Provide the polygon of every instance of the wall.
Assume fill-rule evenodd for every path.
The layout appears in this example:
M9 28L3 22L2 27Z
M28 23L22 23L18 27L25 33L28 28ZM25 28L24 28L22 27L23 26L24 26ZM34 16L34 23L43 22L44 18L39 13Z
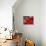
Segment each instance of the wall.
M25 38L34 40L36 44L36 46L41 46L41 33L40 35L41 31L41 24L40 26L41 22L41 0L24 0L20 3L16 3L15 4L13 7L14 20L15 28L16 30L17 28L18 32L22 32L23 33ZM32 25L24 25L23 22L23 16L34 16L34 24ZM17 4L17 6L15 5ZM22 0L20 0L20 1L21 1Z
M41 36L42 40L41 38L42 42L42 46L46 46L46 0L42 0L41 3L42 4L41 7L41 14L42 12L41 17Z

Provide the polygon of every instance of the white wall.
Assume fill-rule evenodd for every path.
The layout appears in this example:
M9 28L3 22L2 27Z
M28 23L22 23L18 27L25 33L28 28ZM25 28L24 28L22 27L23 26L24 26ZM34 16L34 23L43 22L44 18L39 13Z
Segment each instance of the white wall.
M41 33L40 35L41 31L41 24L40 26L41 22L41 0L23 0L22 4L21 2L16 8L16 6L15 4L13 8L15 9L13 9L15 22L14 21L15 27L18 31L23 33L25 38L31 39L35 41L36 45L37 46L41 46ZM23 22L23 16L34 16L34 24L32 25L24 25ZM18 4L18 3L17 2L17 4Z
M23 2L21 3L21 5L19 5L17 6L17 5L14 5L14 8L13 10L15 15L17 15L15 16L15 21L17 21L15 23L16 26L15 27L17 26L18 28L17 29L18 31L20 31L20 32L22 31L22 32L24 32L24 36L25 36L27 37L30 38L30 36L31 36L31 38L34 38L37 42L38 43L37 46L40 42L39 40L41 39L41 43L42 45L41 46L46 46L46 0L41 0L41 9L39 9L40 8L40 5L39 2L37 2L36 6L35 6L34 2L38 1L38 0L32 0L32 2L31 3L30 2L28 3L29 4L31 5L31 3L32 3L34 6L31 7L24 2L24 4L22 4ZM35 17L35 21L34 21L35 22L35 25L32 26L32 25L31 26L28 25L28 26L27 25L26 26L25 25L24 26L22 21L23 21L23 16L32 15ZM36 10L37 11L36 13L35 12L32 12ZM37 10L35 9L35 7L37 7ZM30 8L32 8L33 9L33 11ZM16 20L16 16L18 16ZM39 6L37 7L37 5ZM42 11L40 12L40 10ZM40 13L42 14L40 15ZM34 14L31 14L34 13ZM33 1L35 1L33 2ZM21 6L19 7L19 6ZM37 12L39 12L37 13ZM25 34L26 33L26 35ZM36 33L38 33L36 34ZM28 34L28 36L27 35ZM37 34L39 34L37 35ZM29 35L31 35L29 36ZM40 36L40 35L42 35ZM31 1L31 0L30 0ZM40 1L40 0L39 0ZM30 8L29 7L30 7ZM32 8L33 7L33 8ZM28 9L29 8L29 9ZM34 9L33 9L34 8ZM34 9L35 9L35 10ZM15 11L14 11L15 10ZM31 13L30 13L31 12ZM37 40L38 40L38 41ZM38 41L39 41L39 42Z
M42 46L46 46L46 0L42 0L41 5L42 3L41 8L41 13L42 11L41 18L41 34L42 42Z
M12 28L12 7L16 1L17 0L0 0L0 27L6 27L10 29Z

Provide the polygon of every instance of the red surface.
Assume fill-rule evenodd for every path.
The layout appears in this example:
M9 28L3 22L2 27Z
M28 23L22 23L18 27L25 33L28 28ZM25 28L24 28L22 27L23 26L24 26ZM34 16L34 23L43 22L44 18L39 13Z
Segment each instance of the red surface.
M23 23L26 24L34 24L34 17L32 16L24 16L23 19Z

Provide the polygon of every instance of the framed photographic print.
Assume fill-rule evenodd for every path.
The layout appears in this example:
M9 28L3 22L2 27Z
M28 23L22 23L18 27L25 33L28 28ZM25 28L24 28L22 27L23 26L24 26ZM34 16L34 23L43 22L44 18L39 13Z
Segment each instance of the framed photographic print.
M23 24L27 25L30 24L34 24L34 16L23 16Z

